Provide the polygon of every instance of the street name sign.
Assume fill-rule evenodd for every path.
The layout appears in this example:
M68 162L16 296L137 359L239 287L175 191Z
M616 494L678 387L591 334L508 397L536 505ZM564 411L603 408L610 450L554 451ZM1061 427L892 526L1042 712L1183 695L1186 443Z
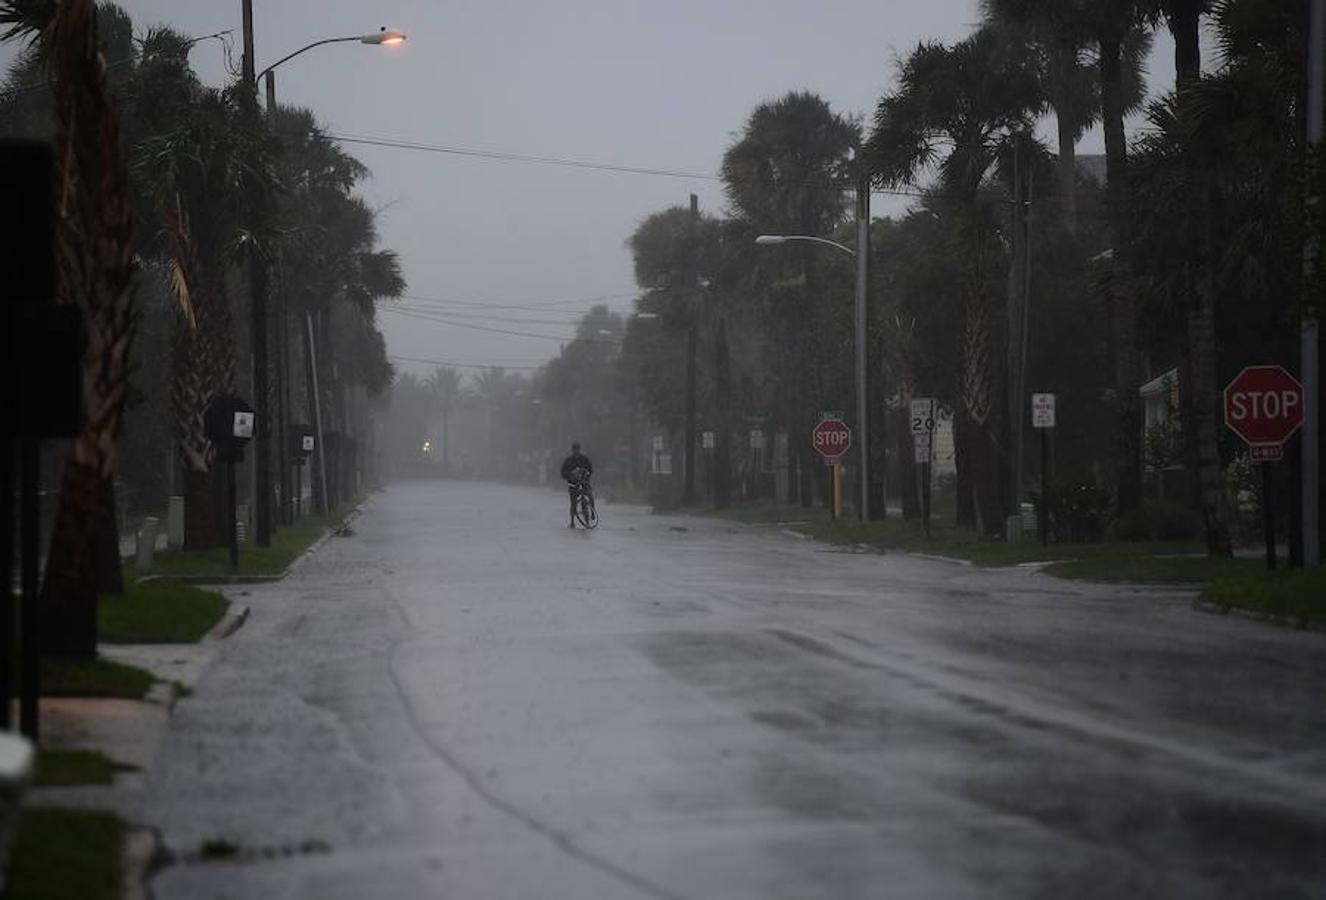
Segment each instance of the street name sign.
M851 432L849 426L837 419L823 419L815 426L812 432L812 442L815 450L827 460L836 460L845 454L851 446Z
M1056 427L1056 395L1052 393L1032 393L1031 398L1032 424L1034 428L1043 429Z
M1283 444L1302 424L1304 408L1302 385L1280 365L1257 365L1244 368L1224 389L1224 423L1249 445L1251 458L1259 462L1275 461L1283 458Z

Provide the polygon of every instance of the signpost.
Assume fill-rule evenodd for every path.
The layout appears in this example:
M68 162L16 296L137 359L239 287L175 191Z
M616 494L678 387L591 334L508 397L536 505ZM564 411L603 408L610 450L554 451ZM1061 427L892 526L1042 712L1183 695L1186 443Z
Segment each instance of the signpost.
M832 518L835 522L841 517L842 507L842 472L841 459L851 447L851 429L838 417L826 417L821 419L812 431L812 446L830 466L832 486Z
M919 466L920 489L924 532L927 539L931 536L930 508L931 502L931 468L933 456L933 437L935 429L936 404L933 398L915 397L911 400L909 409L914 448L914 460Z
M1224 423L1249 445L1250 458L1262 466L1264 526L1268 569L1274 569L1276 564L1274 529L1273 486L1271 463L1283 459L1283 445L1302 425L1304 413L1303 390L1299 382L1282 367L1277 365L1257 365L1244 368L1224 389Z
M713 462L715 442L715 432L711 430L706 430L701 433L701 445L705 455L705 464L707 491L707 503L713 504L715 495L715 475Z
M295 481L290 507L295 517L302 516L302 472L305 464L315 448L315 434L309 426L301 424L291 424L288 433L290 457L294 467Z
M1038 513L1038 527L1040 539L1043 546L1048 543L1049 495L1049 452L1050 436L1056 425L1056 395L1051 393L1034 393L1031 397L1032 421L1033 427L1040 431L1041 459L1041 483L1040 506Z
M243 449L254 434L254 409L236 395L220 394L212 399L204 413L204 433L216 450L216 460L225 464L227 481L227 510L230 566L233 573L238 567L238 537L236 525L236 504L235 463L243 460Z

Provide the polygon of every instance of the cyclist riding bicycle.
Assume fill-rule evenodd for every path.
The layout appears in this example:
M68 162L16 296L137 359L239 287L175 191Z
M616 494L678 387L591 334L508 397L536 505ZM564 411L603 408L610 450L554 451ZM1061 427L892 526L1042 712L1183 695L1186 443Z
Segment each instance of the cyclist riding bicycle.
M589 458L581 452L580 443L572 443L571 454L563 461L560 471L561 476L568 484L570 504L570 517L569 528L575 528L576 508L576 503L582 489L593 472L593 465Z

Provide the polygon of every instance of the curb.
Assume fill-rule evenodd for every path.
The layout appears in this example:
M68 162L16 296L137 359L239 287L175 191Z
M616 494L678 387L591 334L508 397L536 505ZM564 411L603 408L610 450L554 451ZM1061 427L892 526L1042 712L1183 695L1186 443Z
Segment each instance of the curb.
M160 865L162 850L160 838L155 829L138 827L130 829L126 836L122 854L122 897L126 900L149 900L152 896L147 882Z
M1268 613L1254 611L1232 606L1228 607L1208 601L1198 599L1191 602L1194 609L1212 615L1230 615L1264 624L1271 624L1296 630L1326 633L1326 623L1309 621Z
M221 619L200 641L209 643L222 640L234 634L248 620L251 610L250 605L232 603Z

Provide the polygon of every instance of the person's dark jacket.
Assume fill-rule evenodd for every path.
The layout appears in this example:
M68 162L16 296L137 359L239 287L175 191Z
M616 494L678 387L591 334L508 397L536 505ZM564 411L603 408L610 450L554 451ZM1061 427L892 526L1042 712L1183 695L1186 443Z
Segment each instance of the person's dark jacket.
M589 458L582 453L573 453L564 460L561 466L560 473L563 480L568 481L573 480L572 474L575 469L580 469L584 470L586 476L590 475L593 471L593 467Z

